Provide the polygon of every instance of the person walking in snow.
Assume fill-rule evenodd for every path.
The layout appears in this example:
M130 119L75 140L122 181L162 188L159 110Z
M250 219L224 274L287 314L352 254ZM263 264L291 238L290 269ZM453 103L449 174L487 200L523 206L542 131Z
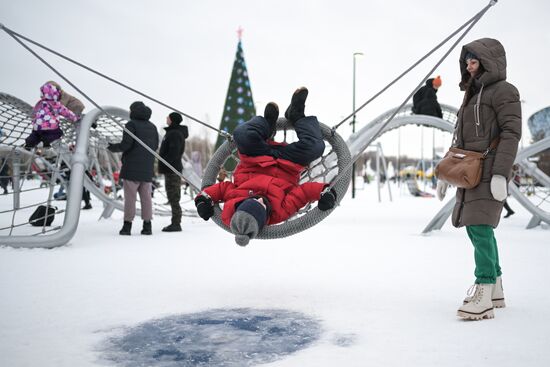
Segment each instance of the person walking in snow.
M222 221L234 232L236 243L242 246L247 245L251 239L255 238L264 226L285 221L308 203L319 200L318 209L327 210L333 208L336 202L336 194L333 189L329 190L324 183L311 182L299 184L300 174L311 162L322 156L325 147L318 120L315 116L305 116L304 111L308 90L303 87L295 91L285 115L287 119L293 126L299 140L288 145L277 143L272 140L276 132L276 124L279 113L278 105L273 102L268 103L263 116L257 116L237 127L233 134L238 150L240 161L233 175L233 181L223 181L206 188L194 199L198 213L206 221L214 214L213 203L223 202Z
M41 94L41 98L34 107L32 113L32 131L25 141L25 148L29 149L36 147L41 141L44 147L50 147L51 143L63 136L63 132L60 126L60 118L64 117L76 123L79 118L76 114L66 107L60 101L61 97L61 93L54 84L48 82L40 87Z
M521 135L521 104L518 90L511 84L506 81L506 53L500 42L494 39L483 38L463 46L460 57L460 65L461 77L460 88L465 91L463 103L459 111L453 146L463 149L480 152L485 152L496 138L500 140L496 149L491 150L484 161L481 181L479 185L471 189L458 188L456 194L456 204L453 211L452 222L455 227L466 226L467 233L474 247L475 277L474 293L465 298L457 313L459 317L466 319L494 318L493 308L505 307L497 242L494 235L494 230L498 225L504 201L507 196L507 188ZM440 201L444 198L448 184L439 180L437 187L437 194Z
M124 130L121 142L114 144L110 143L107 148L113 152L122 152L122 165L119 177L123 180L124 200L124 221L123 226L119 233L121 235L130 235L132 224L136 211L136 197L139 192L143 225L141 235L152 235L152 200L151 196L155 157ZM130 121L124 126L148 146L151 150L157 150L159 139L156 125L149 121L152 113L151 109L142 102L133 102L130 107Z
M437 117L442 118L442 111L437 99L437 92L442 83L441 77L437 76L436 78L431 78L426 81L425 85L416 92L413 97L413 107L412 109L413 113L421 115L428 115Z
M165 128L166 132L161 144L159 155L180 173L183 168L182 161L182 157L185 150L185 141L188 137L188 128L184 125L180 125L183 119L180 113L172 112L166 118L167 127ZM182 179L179 175L166 166L163 162L158 161L158 172L165 175L165 184L168 201L171 207L172 216L170 225L163 228L162 231L167 232L177 232L181 231L181 224L182 210L180 204Z

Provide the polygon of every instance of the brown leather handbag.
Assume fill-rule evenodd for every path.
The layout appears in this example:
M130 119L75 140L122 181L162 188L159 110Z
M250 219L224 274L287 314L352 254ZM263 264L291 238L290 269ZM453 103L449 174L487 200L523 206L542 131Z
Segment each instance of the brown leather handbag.
M442 160L435 166L435 174L437 178L459 188L470 189L474 188L480 183L483 169L483 162L488 154L497 147L500 139L496 138L484 152L478 152L465 150L457 148L451 147Z

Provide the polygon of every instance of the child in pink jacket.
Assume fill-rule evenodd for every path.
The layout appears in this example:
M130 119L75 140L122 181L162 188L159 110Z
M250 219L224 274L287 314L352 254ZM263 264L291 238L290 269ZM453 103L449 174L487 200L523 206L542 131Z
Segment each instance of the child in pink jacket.
M63 105L60 101L61 94L57 87L48 82L41 87L41 98L35 106L32 113L32 122L33 130L29 136L25 139L25 148L31 148L36 147L42 141L44 147L49 147L52 142L60 138L64 134L60 127L60 117L62 116L74 122L78 120L78 116Z

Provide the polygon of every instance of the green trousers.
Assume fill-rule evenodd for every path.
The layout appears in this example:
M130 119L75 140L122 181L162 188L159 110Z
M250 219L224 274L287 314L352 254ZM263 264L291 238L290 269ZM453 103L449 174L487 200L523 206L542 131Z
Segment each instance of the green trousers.
M493 284L496 282L496 278L502 274L499 262L497 243L494 234L493 227L488 225L472 225L470 226L466 226L467 233L474 247L475 269L476 284Z

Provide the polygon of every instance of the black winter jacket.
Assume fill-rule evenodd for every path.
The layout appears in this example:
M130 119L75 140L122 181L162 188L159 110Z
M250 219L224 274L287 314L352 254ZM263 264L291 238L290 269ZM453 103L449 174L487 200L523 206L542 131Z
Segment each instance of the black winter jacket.
M120 174L120 178L132 181L145 182L151 182L154 174L154 165L155 157L140 144L133 139L128 133L124 132L120 143L110 145L109 150L116 152L123 152L122 157L122 166ZM132 115L133 119L124 126L135 135L154 151L158 148L159 140L157 129L155 125L146 119L141 119L146 116Z
M413 99L413 111L415 114L428 115L437 117L442 118L442 111L440 106L437 100L437 96L436 94L437 90L433 88L432 83L434 79L432 78L426 81L426 85L422 87L414 94Z
M185 150L185 141L188 137L188 128L184 125L177 125L173 124L165 128L166 132L161 144L159 155L177 170L181 172L183 168L182 163L182 157ZM160 161L158 163L158 172L164 174L173 172L170 169Z

